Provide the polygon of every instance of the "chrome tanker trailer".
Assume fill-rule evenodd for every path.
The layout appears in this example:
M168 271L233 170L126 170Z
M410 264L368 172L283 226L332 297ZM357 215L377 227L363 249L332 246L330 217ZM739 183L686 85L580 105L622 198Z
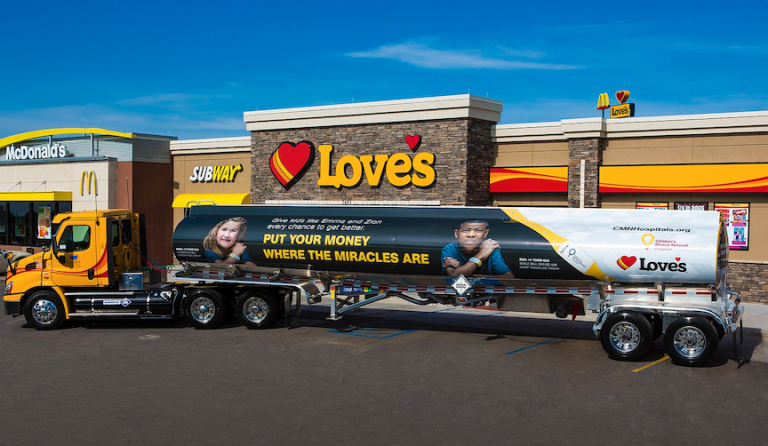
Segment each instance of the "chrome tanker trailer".
M332 298L331 319L337 319L343 313L391 296L417 304L473 305L491 301L501 311L553 312L561 317L600 311L594 330L608 354L615 359L634 360L644 356L654 339L665 334L665 348L675 362L694 365L707 361L721 338L734 331L741 313L738 296L727 289L727 238L718 212L543 208L312 206L198 206L178 226L174 234L175 256L187 266L187 278L209 278L227 268L245 277L263 277L317 285L305 294L310 304L323 294Z

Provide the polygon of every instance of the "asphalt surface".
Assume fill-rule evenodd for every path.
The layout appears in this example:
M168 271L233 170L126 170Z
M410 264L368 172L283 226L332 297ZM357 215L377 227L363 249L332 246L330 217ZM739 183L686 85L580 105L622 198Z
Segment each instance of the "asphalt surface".
M22 318L0 318L0 356L2 362L0 444L5 445L179 445L242 444L275 445L413 445L564 444L615 445L744 443L761 445L768 431L768 364L759 359L764 338L747 335L736 360L732 357L731 338L725 337L712 364L701 368L678 367L665 360L660 340L642 361L629 363L609 360L591 331L591 322L521 317L506 313L434 306L413 311L387 305L326 322L327 307L303 307L303 316L289 331L280 325L266 330L246 330L231 319L216 330L194 330L182 321L107 321L70 323L58 331L40 332L28 327Z

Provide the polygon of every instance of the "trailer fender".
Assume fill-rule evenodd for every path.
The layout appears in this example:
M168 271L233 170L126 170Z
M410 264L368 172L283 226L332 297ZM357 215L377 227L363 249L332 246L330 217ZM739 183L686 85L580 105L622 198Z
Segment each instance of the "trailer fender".
M692 316L699 316L709 320L719 329L722 329L724 335L730 334L734 332L736 328L736 323L729 324L719 315L715 312L707 309L700 308L662 306L644 306L618 305L606 308L599 314L593 326L593 333L599 338L601 329L608 316L620 311L630 311L648 314L656 314L662 317L665 322L670 319L673 320L683 317ZM666 327L669 323L665 323L663 329L666 333Z

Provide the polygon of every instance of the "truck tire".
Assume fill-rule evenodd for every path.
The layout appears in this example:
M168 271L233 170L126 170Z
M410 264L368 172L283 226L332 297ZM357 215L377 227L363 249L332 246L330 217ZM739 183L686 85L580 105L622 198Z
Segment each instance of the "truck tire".
M200 289L192 292L184 301L184 307L185 315L190 325L198 329L211 329L216 327L225 318L225 313L224 298L217 291L210 289Z
M643 357L649 351L653 338L653 329L651 324L645 316L633 312L623 311L610 316L603 325L600 332L601 343L604 349L612 359L624 361L634 361Z
M63 323L65 319L65 309L59 296L53 292L47 291L38 291L31 296L26 303L24 309L24 313L26 321L37 330L52 330L60 327Z
M674 363L680 365L694 367L706 364L714 353L719 342L717 330L710 321L701 317L691 316L679 318L670 323L666 331L664 342L666 352Z
M254 292L247 292L240 297L236 303L235 308L236 316L242 325L249 329L261 329L268 328L274 321L279 310L274 297L264 293Z

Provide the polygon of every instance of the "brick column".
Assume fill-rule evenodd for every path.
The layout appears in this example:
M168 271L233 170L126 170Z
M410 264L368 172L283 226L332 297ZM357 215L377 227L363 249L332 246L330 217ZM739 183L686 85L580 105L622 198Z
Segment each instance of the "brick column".
M584 139L569 139L569 160L568 183L568 207L577 208L580 206L581 193L581 160L585 160L584 177L584 208L596 208L601 206L598 190L599 183L599 168L602 163L602 158L604 143L601 138L586 138Z
M492 167L494 154L491 132L492 122L469 118L467 131L466 160L466 202L461 204L480 206L490 206L492 202L490 191L490 168Z

